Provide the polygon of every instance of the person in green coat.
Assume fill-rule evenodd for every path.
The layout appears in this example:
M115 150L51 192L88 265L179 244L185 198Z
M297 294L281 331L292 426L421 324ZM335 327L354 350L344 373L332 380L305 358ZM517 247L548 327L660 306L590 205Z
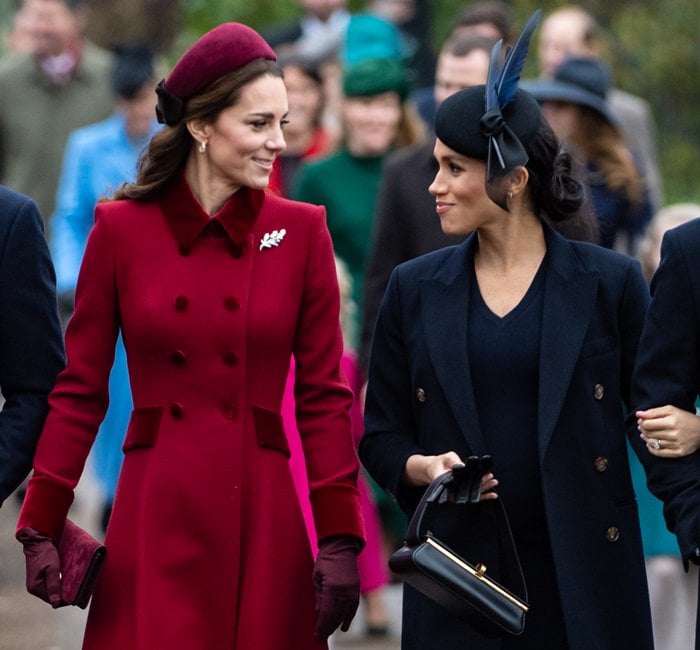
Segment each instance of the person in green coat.
M293 194L294 199L326 206L328 223L336 255L346 263L352 278L353 300L360 305L364 282L364 268L370 242L378 189L384 159L388 153L397 148L415 143L422 137L423 131L415 109L406 101L409 86L405 68L397 59L365 59L346 67L343 74L343 97L341 107L342 146L338 151L322 159L305 164L299 172ZM349 339L351 348L356 349L361 315L356 312Z

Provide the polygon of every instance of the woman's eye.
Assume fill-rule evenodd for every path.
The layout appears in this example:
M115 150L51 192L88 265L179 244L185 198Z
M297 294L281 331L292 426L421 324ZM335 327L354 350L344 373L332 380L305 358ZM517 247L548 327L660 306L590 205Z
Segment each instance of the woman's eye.
M257 129L261 129L266 127L268 121L264 120L257 120L253 122L252 121L252 126Z
M454 174L457 174L464 170L462 170L462 168L454 164L450 164L449 167L450 172Z
M283 128L288 124L289 124L290 120L288 119L282 119L280 122L280 127Z

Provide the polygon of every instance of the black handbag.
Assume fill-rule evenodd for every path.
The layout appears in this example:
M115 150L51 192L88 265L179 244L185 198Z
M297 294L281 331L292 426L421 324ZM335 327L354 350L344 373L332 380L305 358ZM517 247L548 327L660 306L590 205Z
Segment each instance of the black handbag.
M474 498L458 500L454 508L492 508L499 534L503 559L503 575L509 576L511 590L487 576L487 567L479 562L471 563L461 557L429 531L424 533L422 529L423 518L429 505L436 502L445 502L450 488L455 484L451 471L435 479L426 490L409 524L406 541L389 559L389 567L401 579L434 601L470 623L480 632L489 636L517 635L523 632L528 608L525 582L505 510L501 498L476 503ZM479 490L471 488L478 501Z

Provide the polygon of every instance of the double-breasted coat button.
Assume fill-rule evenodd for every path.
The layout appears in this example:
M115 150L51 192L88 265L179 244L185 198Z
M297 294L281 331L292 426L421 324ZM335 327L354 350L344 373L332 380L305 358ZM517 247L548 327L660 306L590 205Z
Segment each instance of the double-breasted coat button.
M176 350L171 353L171 361L176 365L180 366L185 363L186 357L183 351L179 350Z
M181 312L186 311L188 304L188 300L186 296L182 295L178 295L174 300L174 304L176 311Z
M190 248L191 247L182 245L179 247L179 251L180 255L184 256L188 256L190 253Z
M594 397L597 401L598 400L602 399L604 395L604 386L601 384L596 384L594 387L594 393L593 391Z
M172 417L176 419L181 419L184 415L184 410L183 406L179 403L172 403L170 406L170 412Z
M227 296L224 300L224 306L226 310L231 311L235 311L240 308L239 301L233 296Z
M606 537L607 541L612 542L617 542L620 537L620 532L618 528L614 526L612 526L607 529L606 533Z
M608 466L608 459L605 457L597 457L594 462L594 467L597 472L601 473L606 471Z
M229 420L233 420L237 418L237 410L235 406L231 405L224 405L222 409L222 413L224 418Z
M416 389L416 398L417 398L419 402L424 403L427 399L425 390L424 389L420 387Z
M238 355L236 351L232 350L227 350L223 356L224 361L226 365L233 366L237 365L238 361Z

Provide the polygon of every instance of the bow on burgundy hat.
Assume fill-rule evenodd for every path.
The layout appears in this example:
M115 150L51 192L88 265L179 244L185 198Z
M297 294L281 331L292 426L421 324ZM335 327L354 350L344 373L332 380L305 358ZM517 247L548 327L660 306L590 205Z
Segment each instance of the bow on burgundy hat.
M489 197L500 206L507 210L505 198L495 185L494 180L519 165L525 165L529 158L518 137L508 125L503 117L502 110L508 106L515 96L521 74L527 54L531 37L540 19L541 9L532 14L512 48L506 50L503 63L500 62L502 40L497 42L492 49L491 58L485 89L485 112L480 121L481 131L488 139L488 152L486 164L486 190Z
M261 58L276 61L275 51L255 30L241 23L229 22L220 25L207 32L186 51L176 64L168 77L160 82L156 88L158 99L156 114L159 122L172 126L176 124L183 118L186 100L218 79L252 61Z

